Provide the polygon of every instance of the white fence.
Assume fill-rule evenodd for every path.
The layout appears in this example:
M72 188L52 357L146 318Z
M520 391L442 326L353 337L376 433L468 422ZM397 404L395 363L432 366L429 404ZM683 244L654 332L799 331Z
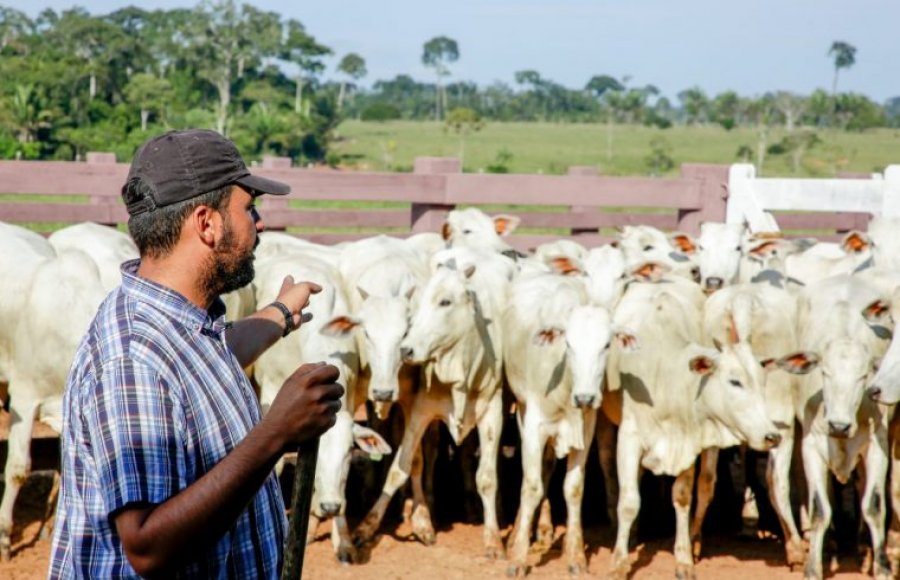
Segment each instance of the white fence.
M730 167L726 216L727 223L747 223L752 232L781 230L769 211L846 212L870 213L874 216L900 217L900 165L889 165L883 174L873 174L871 179L818 179L756 178L754 166L749 164L735 164Z

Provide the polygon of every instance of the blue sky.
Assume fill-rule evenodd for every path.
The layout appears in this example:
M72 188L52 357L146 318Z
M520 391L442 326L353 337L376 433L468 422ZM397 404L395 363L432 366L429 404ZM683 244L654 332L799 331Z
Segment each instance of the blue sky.
M461 57L451 68L453 78L471 80L483 85L498 80L512 84L514 71L534 68L545 77L570 87L582 87L593 74L629 75L633 85L654 84L670 97L695 84L712 94L731 89L746 96L782 89L806 94L819 87L831 90L832 61L825 55L833 40L845 40L858 48L856 66L841 72L839 89L864 93L880 102L900 94L900 0L888 0L688 0L455 0L447 3L430 0L341 0L286 2L254 0L250 4L300 20L319 41L331 47L338 56L354 51L366 58L369 74L362 84L404 73L426 81L433 77L420 63L423 42L436 35L447 35L459 42ZM8 0L4 3L34 16L46 7L61 10L77 4L66 0ZM94 14L102 14L137 2L118 0L94 0L80 3ZM144 9L194 6L194 0L143 0L140 4ZM328 75L333 75L334 58Z

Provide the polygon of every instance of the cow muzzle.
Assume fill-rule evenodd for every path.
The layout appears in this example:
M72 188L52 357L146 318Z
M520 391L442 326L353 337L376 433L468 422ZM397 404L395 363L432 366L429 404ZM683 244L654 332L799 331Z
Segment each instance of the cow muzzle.
M711 293L721 289L723 287L724 283L723 279L718 277L710 277L705 279L704 288L707 293Z
M378 402L391 402L393 399L393 392L390 390L374 390L372 394L373 401Z
M777 432L771 432L766 434L764 438L766 445L769 449L776 447L781 443L782 439L782 435Z
M575 405L580 409L588 409L592 407L596 399L595 395L587 394L578 394L573 397Z
M338 502L323 502L319 504L321 510L325 516L334 516L338 514L341 508L341 504Z
M852 427L850 423L839 422L835 421L828 421L829 436L839 439L846 439L849 437Z

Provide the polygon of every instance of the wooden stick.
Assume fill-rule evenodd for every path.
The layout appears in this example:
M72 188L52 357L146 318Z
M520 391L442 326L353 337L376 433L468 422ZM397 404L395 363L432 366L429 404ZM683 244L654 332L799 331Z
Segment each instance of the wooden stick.
M308 529L309 517L313 492L319 442L319 437L299 446L295 472L292 499L292 506L289 524L289 532L285 552L284 564L281 576L282 580L298 580L302 577L302 573Z

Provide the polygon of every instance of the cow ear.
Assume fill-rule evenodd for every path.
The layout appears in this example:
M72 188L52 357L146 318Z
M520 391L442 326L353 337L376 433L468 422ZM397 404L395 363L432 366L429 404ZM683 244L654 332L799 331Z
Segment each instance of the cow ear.
M564 275L579 275L583 274L583 270L573 262L571 258L564 256L558 256L551 259L548 265L555 272Z
M324 325L320 330L320 334L325 336L336 337L346 336L362 323L361 321L352 317L343 315L334 318Z
M889 321L891 310L890 304L883 300L879 299L866 306L861 313L863 317L868 323L875 324L881 324Z
M503 214L492 217L497 235L505 237L509 235L517 228L521 221L520 217L506 214Z
M695 242L689 235L682 233L674 233L670 235L670 240L677 250L685 254L691 255L695 253L697 248Z
M667 266L656 262L646 262L631 271L631 278L644 282L658 282L671 269Z
M385 439L375 431L369 428L353 423L352 431L354 443L373 460L380 460L383 456L392 453L392 449Z
M771 370L775 367L792 374L800 375L807 374L813 370L818 366L820 359L816 353L802 351L787 355L779 359L773 361L769 360L769 365L764 365L765 370Z
M641 347L640 341L635 333L629 329L624 327L612 327L613 337L623 352L632 353L637 352Z
M564 335L564 330L554 327L549 327L538 330L538 331L533 338L533 343L537 346L547 346L552 344L560 337Z
M452 236L452 232L450 224L446 222L442 225L441 234L442 237L445 241L449 241Z
M773 257L776 255L778 248L778 243L772 240L768 240L760 243L755 243L748 251L749 254L754 257L760 259L768 259Z
M841 246L845 252L853 254L858 254L870 248L871 244L870 238L864 233L857 231L852 231L846 235L842 241Z
M698 355L689 360L689 370L693 373L702 376L706 376L710 375L715 371L717 364L715 358L705 355Z
M370 295L366 290L359 286L357 286L357 290L360 296L364 301L368 299Z

